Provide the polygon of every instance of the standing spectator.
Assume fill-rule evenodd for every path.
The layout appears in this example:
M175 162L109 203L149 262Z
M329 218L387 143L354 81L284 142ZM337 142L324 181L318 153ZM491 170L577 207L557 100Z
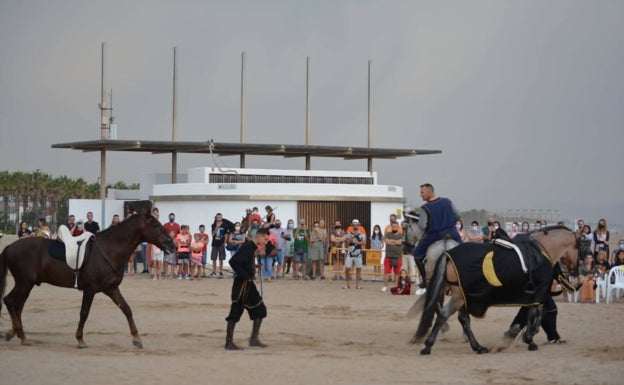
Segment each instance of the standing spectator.
M597 229L593 232L594 240L594 254L596 257L599 250L605 250L607 255L609 255L609 232L607 228L607 223L605 219L600 219L598 223Z
M282 269L282 273L281 277L284 278L286 274L289 274L293 260L294 254L294 238L293 234L294 230L294 221L290 218L287 223L287 227L286 230L289 236L289 238L285 240L284 253L284 265Z
M71 213L68 217L68 221L66 225L70 232L71 233L73 233L73 229L74 230L76 225L75 220L75 216L72 214Z
M577 237L579 237L582 235L583 231L584 224L585 226L584 220L580 219L577 222L577 227L576 229Z
M346 238L346 234L339 220L335 220L334 227L330 237L331 242L331 246L334 251L330 257L332 258L333 280L343 279L342 272L343 267L346 254L345 244Z
M172 229L174 232L175 236L177 236L181 231L180 225L175 221L176 217L174 213L169 213L168 220L168 222L163 224L164 229L168 234Z
M321 231L324 235L323 247L323 251L324 257L323 264L327 264L328 262L328 258L330 238L327 230L325 220L320 218L319 223L319 224Z
M195 272L197 269L197 279L201 281L202 275L201 269L202 263L202 256L205 245L201 238L201 234L197 232L194 236L194 240L190 246L191 253L190 257L190 278L192 281L195 277Z
M275 224L276 218L273 208L269 205L268 204L265 208L265 211L267 212L266 219L266 223L270 229Z
M114 226L120 223L120 218L118 214L114 214L112 218L111 223L109 226L109 227Z
M509 234L509 236L512 240L519 232L519 225L517 222L513 222L511 226L511 230Z
M594 236L589 225L584 225L582 229L580 240L580 245L579 249L580 255L586 255L592 252L593 248Z
M370 248L379 254L381 258L381 253L384 246L384 236L381 231L380 225L375 225L372 234L370 238ZM380 273L381 275L381 267L382 266L378 265L373 266L374 278L375 281L379 281L381 278Z
M226 244L226 249L229 250L232 257L234 256L242 244L247 241L246 234L242 231L242 227L240 222L236 222L234 225L234 230L228 234Z
M172 279L174 278L175 269L177 265L177 257L176 252L168 253L170 252L165 252L164 258L163 260L164 264L165 276ZM176 236L174 230L170 230L169 235L173 240L176 245L177 250L177 241Z
M182 225L180 234L176 235L177 243L177 248L178 280L184 279L189 280L190 278L189 274L190 252L190 247L192 240L189 230L189 225Z
M468 235L466 231L464 230L463 221L460 219L458 219L455 224L455 227L459 234L463 242L467 242L468 240Z
M405 279L408 279L407 272L405 269L401 270L402 262L402 235L397 231L400 227L397 222L393 222L391 225L390 231L385 233L385 238L386 252L384 260L384 267L383 286L380 292L386 292L391 273L394 273L394 277L398 277L399 272L405 272Z
M18 236L19 238L23 238L30 237L32 233L28 226L26 222L21 222L19 231L18 232Z
M354 227L358 227L358 229L359 233L363 235L366 239L367 235L367 233L365 228L363 227L358 219L353 219L350 226L347 227L346 232L348 234L353 232Z
M84 230L92 233L95 234L100 231L100 227L98 223L99 222L94 221L93 218L93 214L90 210L87 214L87 220L84 224Z
M258 224L258 229L259 227L259 226L262 222L262 218L259 213L258 207L253 207L251 214L249 216L249 223L250 227L251 225L254 221Z
M411 291L411 285L406 269L401 269L400 274L397 275L397 286L390 288L392 295L410 295Z
M293 231L294 239L294 247L293 270L293 279L299 279L301 273L302 279L308 280L307 271L308 245L310 238L310 232L307 228L304 219L299 219L299 226Z
M407 228L409 225L407 221L402 221L400 226L403 230L403 243L402 254L403 252L402 261L402 266L408 271L408 275L411 284L416 284L415 276L416 278L416 265L415 260L412 254L413 249L413 245L410 245L407 238L408 233Z
M519 234L527 234L529 232L529 228L530 226L528 222L527 221L523 221L525 222L522 222L520 232L519 230Z
M471 226L467 233L468 233L468 242L481 243L483 243L485 237L483 233L482 229L477 221L471 221Z
M223 262L226 256L225 249L225 242L228 232L228 227L225 222L221 213L217 213L215 216L215 220L211 226L212 237L211 250L212 272L210 276L215 278L216 274L217 258L219 262L219 278L223 278Z
M283 268L284 264L284 254L286 250L287 245L287 241L292 238L290 232L286 229L282 227L281 219L276 219L274 223L274 227L269 230L270 234L274 235L277 241L277 253L276 257L277 261L275 274L273 275L277 278L280 278L284 276L284 272Z
M151 254L153 265L152 271L154 276L153 279L155 280L159 280L163 270L164 251L156 246L151 244Z
M360 285L361 277L361 270L363 265L361 248L366 242L366 236L360 232L360 226L354 224L351 232L347 234L347 242L349 245L347 256L345 263L345 274L346 284L343 289L350 289L351 273L352 268L355 267L356 271L356 289L363 289Z
M313 224L313 228L310 234L309 241L309 258L311 262L311 270L310 275L311 279L315 280L317 270L318 270L321 280L325 279L324 272L324 242L327 235L321 230L319 221L315 221Z
M384 230L383 234L386 234L392 231L392 224L395 222L399 223L398 222L396 214L393 213L389 215L389 222L386 226ZM401 226L399 226L398 231L399 235L403 233L403 230Z
M200 224L199 228L199 232L194 235L199 235L199 238L203 245L201 261L201 265L198 269L198 275L201 277L206 277L205 273L205 269L207 262L207 248L209 241L210 237L205 231L205 224Z

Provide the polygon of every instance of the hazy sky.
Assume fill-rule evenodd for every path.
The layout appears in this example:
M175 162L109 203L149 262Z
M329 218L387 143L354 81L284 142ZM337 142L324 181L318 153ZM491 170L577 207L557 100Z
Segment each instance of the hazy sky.
M403 185L407 201L419 205L418 186L426 181L434 184L439 195L451 197L460 209L560 209L569 219L581 216L593 226L601 216L613 223L624 224L624 1L281 1L38 1L0 0L0 170L42 171L95 181L99 173L99 154L49 148L54 143L99 139L99 121L101 41L108 44L108 88L112 87L119 139L171 139L172 94L172 46L179 48L178 140L239 141L240 77L241 51L247 52L247 142L305 144L305 56L311 57L311 143L317 145L367 146L367 61L372 59L373 146L441 150L443 154L373 162L381 183ZM108 164L108 181L138 182L140 173L170 170L170 155L110 153ZM247 167L304 168L304 160L273 157L247 157ZM366 170L366 161L312 159L312 169ZM214 165L209 156L179 155L179 173L190 167ZM238 167L238 157L219 158L224 166Z

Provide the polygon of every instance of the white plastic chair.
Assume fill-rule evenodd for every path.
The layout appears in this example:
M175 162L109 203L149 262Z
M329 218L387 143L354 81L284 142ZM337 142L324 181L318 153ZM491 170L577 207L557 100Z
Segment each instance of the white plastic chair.
M606 275L605 273L605 277L599 278L596 281L597 286L596 295L596 303L600 303L600 298L602 294L602 297L606 298L607 290L607 282Z
M569 293L568 291L567 296L568 302L572 303L573 301L574 303L578 302L579 297L580 293L580 290L575 290L574 293ZM577 284L573 282L573 277L570 276L569 275L568 280L573 287L577 286L575 285Z
M613 290L616 290L616 298L621 295L621 290L624 289L624 266L618 266L610 269L609 273L607 277L606 288L607 295L606 296L606 303L611 303Z

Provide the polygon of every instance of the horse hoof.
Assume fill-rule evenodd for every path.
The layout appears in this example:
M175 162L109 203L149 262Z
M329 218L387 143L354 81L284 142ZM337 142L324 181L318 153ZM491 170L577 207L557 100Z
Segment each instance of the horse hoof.
M429 348L425 348L420 351L421 356L422 355L430 355L431 351L431 349Z
M8 332L4 335L5 342L6 340L7 342L11 340L15 335L15 334L10 331Z
M489 349L484 347L480 347L479 349L478 347L477 353L480 354L485 354L489 353Z
M143 345L141 341L133 341L133 345L138 348L141 349L143 349Z
M534 351L538 350L538 345L534 343L529 343L528 347L529 351Z
M78 345L78 348L81 349L87 349L88 347L88 345L84 344L80 345Z
M32 346L32 343L29 341L27 340L25 340L21 342L21 346Z

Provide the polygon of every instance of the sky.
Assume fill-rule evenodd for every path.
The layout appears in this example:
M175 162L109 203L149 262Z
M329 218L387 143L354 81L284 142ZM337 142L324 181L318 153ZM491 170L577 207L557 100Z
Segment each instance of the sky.
M94 183L99 175L99 154L51 148L54 143L99 139L101 42L107 42L107 87L111 89L119 139L171 140L173 47L178 49L177 140L235 142L240 140L240 89L241 53L246 51L246 143L305 144L306 57L310 58L311 145L367 146L367 70L371 60L372 140L373 147L442 150L442 154L373 161L380 183L403 186L407 204L420 205L419 184L432 182L438 195L451 198L460 210L483 209L501 212L518 209L559 209L566 219L582 218L594 226L600 217L624 226L624 1L583 0L513 1L150 1L70 1L0 0L0 170L33 172L37 169L55 176L83 177ZM109 153L107 165L107 181L139 182L141 173L170 171L170 155ZM248 156L247 167L305 169L304 159ZM311 165L316 170L366 170L366 161L313 158ZM215 166L209 155L182 155L178 156L178 172L183 173L190 167ZM217 162L224 167L238 167L238 157L218 157Z

